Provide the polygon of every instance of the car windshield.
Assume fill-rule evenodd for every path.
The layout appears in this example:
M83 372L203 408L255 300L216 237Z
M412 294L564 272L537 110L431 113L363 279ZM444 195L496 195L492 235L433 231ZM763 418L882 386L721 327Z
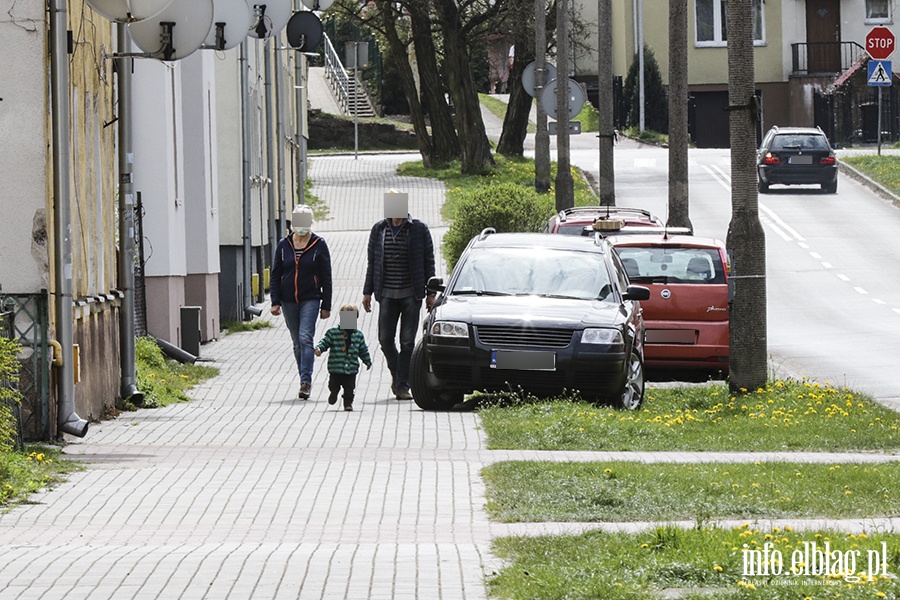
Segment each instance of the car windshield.
M595 253L538 248L484 248L473 250L459 268L459 273L450 295L533 295L590 300L607 298L612 289L602 256Z
M824 137L819 135L776 135L772 143L772 150L794 149L805 150L825 150L829 147Z
M629 247L624 246L616 248L631 282L654 283L726 284L724 268L718 250L710 248L666 247Z

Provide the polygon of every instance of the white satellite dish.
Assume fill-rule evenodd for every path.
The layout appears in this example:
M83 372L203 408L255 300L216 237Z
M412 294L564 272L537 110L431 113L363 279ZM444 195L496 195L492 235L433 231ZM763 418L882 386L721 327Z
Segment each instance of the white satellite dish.
M132 22L150 18L158 14L167 7L174 0L86 0L87 4L98 13L110 20L118 22Z
M333 4L334 0L302 0L303 5L311 10L316 11L322 11L326 10Z
M176 60L184 58L198 49L206 38L212 26L214 13L213 0L173 0L169 6L159 14L149 19L129 24L129 29L136 45L143 51L163 60Z
M261 39L267 39L279 33L287 24L293 13L292 8L293 0L271 0L265 1L253 0L249 3L255 14L254 22L249 31L249 36Z
M220 50L226 50L237 46L247 37L248 31L255 21L254 12L246 0L213 0L214 8L214 16L212 26L202 47Z

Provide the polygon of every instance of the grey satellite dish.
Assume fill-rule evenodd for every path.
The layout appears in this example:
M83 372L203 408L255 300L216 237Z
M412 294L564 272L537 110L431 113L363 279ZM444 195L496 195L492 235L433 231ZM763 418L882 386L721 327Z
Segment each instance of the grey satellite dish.
M311 10L318 11L323 11L328 9L332 5L334 0L302 0L303 5Z
M567 79L568 105L568 114L566 120L570 120L579 114L583 106L586 99L584 90L578 83L571 79ZM546 84L540 99L543 108L547 115L556 120L562 120L557 115L557 84L558 80L553 80Z
M304 52L310 52L314 51L321 41L323 36L323 26L320 19L312 12L301 11L294 14L289 21L287 25L287 38L289 45L297 50Z
M129 24L129 29L136 45L144 52L164 60L176 60L184 58L200 48L212 28L214 9L212 0L174 0L164 11L152 18Z
M255 13L254 24L250 27L249 36L261 39L267 39L275 35L285 28L293 13L292 8L293 0L270 0L262 2L258 0L249 2Z
M166 8L174 0L86 0L87 4L98 13L110 20L118 22L129 22L138 21L153 17Z
M226 50L237 46L247 37L248 31L255 21L254 13L246 0L213 0L214 8L213 24L202 47L207 49Z
M522 84L525 91L533 97L535 96L536 76L536 62L531 62L523 69L522 76ZM545 69L546 71L544 79L545 87L548 82L557 79L557 69L553 64L545 62Z

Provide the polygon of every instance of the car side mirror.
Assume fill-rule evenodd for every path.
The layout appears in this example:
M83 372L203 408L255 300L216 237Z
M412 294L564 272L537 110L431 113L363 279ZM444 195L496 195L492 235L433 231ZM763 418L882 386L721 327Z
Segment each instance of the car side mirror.
M648 287L633 285L629 285L626 289L625 293L622 297L626 300L649 300L650 296L650 291Z
M442 278L438 277L430 277L426 285L426 289L430 292L444 292L445 288Z

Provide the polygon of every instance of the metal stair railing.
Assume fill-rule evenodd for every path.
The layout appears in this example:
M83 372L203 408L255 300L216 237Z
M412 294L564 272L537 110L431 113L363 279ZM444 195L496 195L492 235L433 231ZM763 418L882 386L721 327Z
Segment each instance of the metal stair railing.
M333 94L338 101L342 111L346 114L349 113L350 105L350 76L344 67L331 42L327 34L323 35L325 63L325 75Z

